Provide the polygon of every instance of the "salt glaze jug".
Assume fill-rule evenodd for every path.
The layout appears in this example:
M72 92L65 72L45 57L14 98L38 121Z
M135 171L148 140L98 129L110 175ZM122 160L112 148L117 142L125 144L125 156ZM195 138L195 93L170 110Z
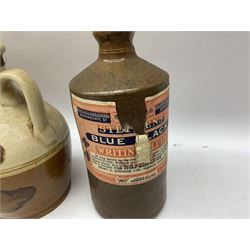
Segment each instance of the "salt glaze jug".
M99 44L99 55L96 61L72 79L69 85L71 94L73 111L78 128L86 163L93 203L100 215L105 218L151 218L156 216L163 206L166 198L166 174L168 131L168 112L169 76L166 72L137 56L133 44L133 32L93 32L94 36Z
M70 188L71 149L69 129L62 115L52 106L44 102L35 81L25 72L19 69L6 70L4 60L2 56L5 50L4 44L0 44L1 61L0 70L0 218L38 218L48 213L58 206L65 198Z

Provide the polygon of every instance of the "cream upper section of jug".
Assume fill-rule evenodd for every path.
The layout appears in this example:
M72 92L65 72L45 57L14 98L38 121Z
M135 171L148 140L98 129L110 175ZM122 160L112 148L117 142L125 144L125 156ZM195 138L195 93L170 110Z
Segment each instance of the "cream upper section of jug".
M0 55L1 59L0 72L0 178L17 174L37 166L41 164L56 154L62 147L69 134L69 131L66 122L61 114L49 104L44 103L39 90L34 80L25 72L19 69L6 70L4 61L2 56L6 48L0 42Z

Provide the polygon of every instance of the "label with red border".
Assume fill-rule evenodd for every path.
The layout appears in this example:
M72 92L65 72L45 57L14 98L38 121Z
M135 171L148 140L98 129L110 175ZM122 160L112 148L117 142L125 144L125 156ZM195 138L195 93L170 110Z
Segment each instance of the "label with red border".
M80 98L72 93L72 102L74 113L78 128L81 140L87 168L94 176L103 181L115 185L138 185L149 181L160 175L166 167L167 161L168 127L168 101L169 91L168 88L155 95L145 98L145 102L147 111L147 115L145 127L145 131L151 144L152 154L152 161L148 163L137 163L135 145L136 139L136 135L131 127L122 128L122 127L117 117L116 104L115 102L96 101Z

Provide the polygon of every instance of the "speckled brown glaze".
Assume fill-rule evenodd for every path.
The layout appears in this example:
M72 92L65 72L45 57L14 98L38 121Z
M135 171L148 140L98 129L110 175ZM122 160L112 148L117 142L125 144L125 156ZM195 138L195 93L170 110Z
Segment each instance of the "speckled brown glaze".
M94 35L98 42L100 47L98 59L74 78L70 83L70 92L79 97L91 100L106 101L115 101L119 120L123 126L128 125L132 127L137 134L144 134L146 115L145 98L156 94L168 87L169 81L169 77L167 73L159 68L142 59L136 55L132 41L134 32L94 32ZM162 207L165 201L166 193L166 171L156 178L143 184L131 186L118 186L106 183L96 178L93 174L88 171L89 179L93 202L98 212L105 218L150 218L155 217Z
M22 173L3 178L0 178L0 218L38 218L45 215L54 209L64 200L70 189L70 182L71 154L70 139L69 136L61 150L48 160L42 164Z

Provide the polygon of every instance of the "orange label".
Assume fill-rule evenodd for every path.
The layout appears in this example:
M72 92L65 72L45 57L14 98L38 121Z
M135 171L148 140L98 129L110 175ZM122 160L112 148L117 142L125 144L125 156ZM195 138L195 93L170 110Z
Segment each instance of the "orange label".
M153 155L151 163L137 163L136 158L135 141L136 135L131 127L123 128L122 127L117 117L116 105L115 102L108 102L88 100L78 97L72 94L72 103L85 157L87 167L91 173L99 179L105 182L116 185L135 185L147 182L155 178L161 174L166 167L167 159L168 125L168 88L156 95L145 98L145 102L147 110L147 117L145 127L145 132L149 138Z

